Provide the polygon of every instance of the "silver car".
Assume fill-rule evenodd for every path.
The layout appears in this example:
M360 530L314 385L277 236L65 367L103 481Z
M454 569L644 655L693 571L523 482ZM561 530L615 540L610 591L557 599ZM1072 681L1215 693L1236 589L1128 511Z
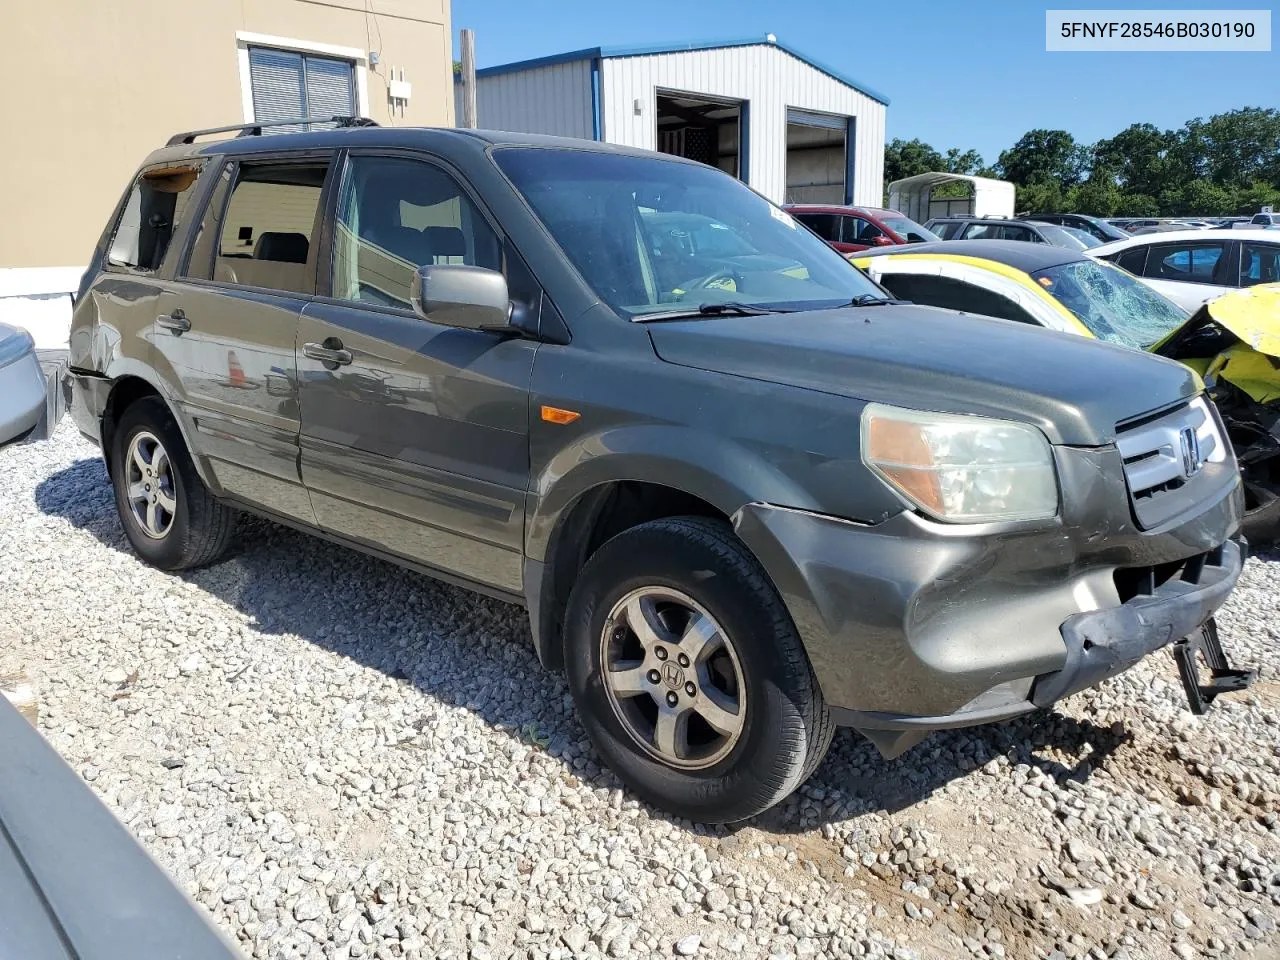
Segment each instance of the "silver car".
M19 440L28 439L46 420L47 399L45 378L41 368L32 337L24 330L0 323L0 446Z

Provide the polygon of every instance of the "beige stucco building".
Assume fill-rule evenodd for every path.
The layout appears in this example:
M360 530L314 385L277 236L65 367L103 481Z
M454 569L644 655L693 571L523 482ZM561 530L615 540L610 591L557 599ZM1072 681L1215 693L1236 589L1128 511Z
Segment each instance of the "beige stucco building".
M109 214L143 157L177 131L292 116L355 112L385 125L454 125L450 13L446 0L47 0L0 2L0 30L9 52L0 64L7 148L0 152L0 320L41 329L41 314L68 315L66 292L73 289Z

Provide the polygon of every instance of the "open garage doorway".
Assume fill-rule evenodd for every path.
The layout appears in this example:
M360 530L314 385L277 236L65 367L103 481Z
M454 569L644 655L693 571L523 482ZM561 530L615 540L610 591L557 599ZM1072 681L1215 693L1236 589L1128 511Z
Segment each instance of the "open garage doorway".
M659 91L656 97L657 146L660 152L688 158L717 167L740 179L746 180L745 151L743 147L743 135L746 128L746 104L740 101L724 100L679 92Z
M819 204L844 204L852 202L852 138L853 120L849 117L788 109L786 133L786 201L792 203Z

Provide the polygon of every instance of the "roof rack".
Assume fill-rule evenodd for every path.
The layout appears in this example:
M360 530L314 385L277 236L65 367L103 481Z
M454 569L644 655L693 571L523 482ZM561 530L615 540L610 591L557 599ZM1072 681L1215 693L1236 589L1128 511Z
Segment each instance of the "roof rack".
M339 128L365 127L378 126L377 122L367 117L351 116L330 116L326 117L306 117L256 122L248 124L234 125L201 129L179 133L169 138L166 146L192 144L197 138L209 135L236 132L236 137L261 136L265 128L305 124L332 123Z

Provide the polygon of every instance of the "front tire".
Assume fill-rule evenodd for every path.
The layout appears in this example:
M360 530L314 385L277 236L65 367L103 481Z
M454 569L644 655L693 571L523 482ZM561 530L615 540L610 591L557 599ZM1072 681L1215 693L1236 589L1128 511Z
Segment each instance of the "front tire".
M633 527L608 541L588 560L570 596L566 618L566 670L581 720L601 756L635 793L653 805L698 822L731 822L757 815L786 798L813 772L829 747L833 727L794 624L763 569L724 522L683 516Z
M224 552L234 533L236 512L215 500L199 478L171 412L160 397L144 397L127 406L114 430L110 471L118 511L126 535L135 551L150 564L166 571L190 569L213 562Z

